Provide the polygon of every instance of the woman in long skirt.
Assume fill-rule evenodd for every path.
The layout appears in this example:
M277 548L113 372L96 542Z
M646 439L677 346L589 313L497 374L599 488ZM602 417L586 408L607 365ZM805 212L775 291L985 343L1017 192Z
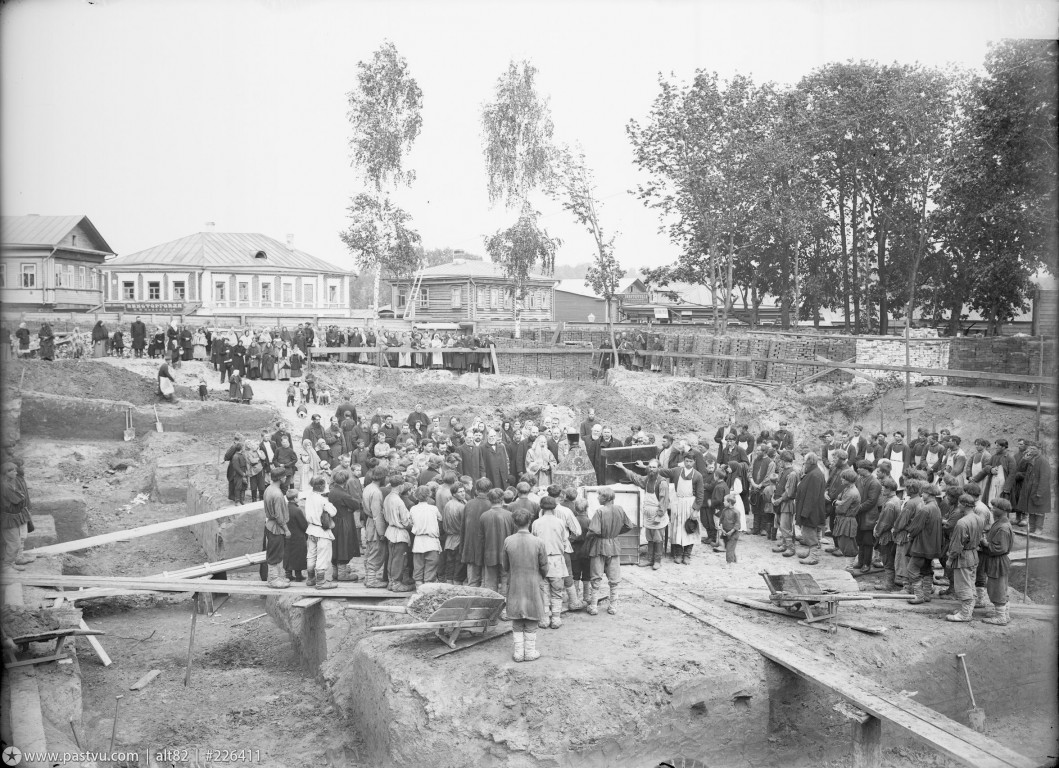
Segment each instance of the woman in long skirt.
M444 345L438 333L434 333L430 342L430 346L432 350L431 355L431 366L436 369L443 367L443 354L441 351Z
M276 380L276 357L272 345L264 345L264 350L262 355L261 368L261 380Z
M199 328L194 335L193 340L193 359L198 360L206 360L206 337L203 329Z
M406 351L406 348L410 347L410 341L408 333L406 332L400 334L399 343L402 348L402 350L399 354L398 368L409 368L412 364L410 351Z

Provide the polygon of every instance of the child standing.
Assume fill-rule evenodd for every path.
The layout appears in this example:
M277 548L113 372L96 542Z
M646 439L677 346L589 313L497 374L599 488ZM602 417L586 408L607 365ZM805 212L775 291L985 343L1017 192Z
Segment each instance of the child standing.
M337 510L323 495L326 485L323 478L318 477L312 479L305 503L304 511L306 522L308 579L305 586L314 586L321 590L337 588L331 578L332 543L335 537L331 530ZM323 515L325 511L330 517L329 526L324 527Z
M208 398L208 389L206 381L204 374L200 374L198 382L198 390L201 401L206 401Z
M536 649L536 631L538 623L546 616L539 586L541 578L546 578L550 566L544 541L532 535L529 529L534 513L523 507L517 507L513 512L513 519L518 531L505 539L501 556L501 566L507 577L508 586L506 614L512 620L513 638L513 659L517 662L537 660L541 655Z
M297 391L295 384L292 383L287 386L286 393L287 397L286 404L289 407L293 407L295 404L295 398Z
M738 498L733 492L724 497L724 504L719 517L720 536L724 544L727 564L736 563L736 547L740 533L740 516L736 504Z
M993 523L982 536L982 541L988 551L985 567L988 596L994 607L994 613L982 622L989 624L1003 626L1009 624L1008 591L1008 579L1010 568L1009 554L1013 541L1012 527L1008 517L1012 505L1007 499L997 498L991 502L990 507L993 514Z

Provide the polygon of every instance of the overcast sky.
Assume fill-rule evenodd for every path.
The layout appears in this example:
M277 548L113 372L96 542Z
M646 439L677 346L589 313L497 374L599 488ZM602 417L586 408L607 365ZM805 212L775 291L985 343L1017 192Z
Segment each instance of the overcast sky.
M411 213L427 248L451 247L483 254L483 236L514 221L514 212L488 208L479 122L481 108L510 60L528 58L539 68L539 89L550 99L558 139L582 143L597 176L604 228L619 231L615 254L627 269L670 262L677 251L658 230L658 218L628 193L640 179L624 130L629 118L644 118L655 95L658 72L690 78L695 69L751 73L756 80L792 83L822 63L855 59L980 67L989 41L1007 37L1056 37L1059 2L1008 0L740 0L736 2L427 2L360 2L272 0L13 0L0 9L2 204L4 214L87 214L118 253L130 253L202 230L208 220L220 231L265 233L282 241L291 232L298 248L338 264L352 266L340 239L350 196L361 190L348 153L347 94L354 86L356 65L390 38L405 57L424 94L423 130L408 161L419 179L397 198ZM558 262L571 264L592 259L592 243L554 202L539 205L549 230L563 239Z

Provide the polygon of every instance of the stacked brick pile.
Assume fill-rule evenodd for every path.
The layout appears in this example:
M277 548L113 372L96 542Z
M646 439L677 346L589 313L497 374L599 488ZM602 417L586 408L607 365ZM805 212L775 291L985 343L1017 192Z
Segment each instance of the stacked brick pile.
M938 339L935 342L915 342L910 345L908 364L913 367L949 369L950 340L939 340L936 329L927 329L912 329L910 335L914 339ZM906 364L906 352L903 338L886 339L873 337L871 338L857 338L856 343L856 362L902 366ZM934 384L946 384L946 378L912 373L910 380L914 383L924 382ZM881 370L861 370L862 373L873 378L900 377L903 381L903 374Z

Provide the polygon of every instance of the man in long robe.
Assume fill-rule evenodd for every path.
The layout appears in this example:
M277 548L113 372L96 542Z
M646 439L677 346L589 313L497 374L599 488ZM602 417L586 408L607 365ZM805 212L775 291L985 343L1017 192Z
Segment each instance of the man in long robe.
M486 444L479 446L479 465L480 476L490 481L491 487L503 490L508 484L510 464L506 449L495 430L490 430L488 436ZM465 466L463 473L473 478Z
M476 497L467 502L464 509L462 547L460 557L462 563L466 566L468 586L478 587L482 586L482 567L483 553L481 515L492 506L486 495L494 488L489 478L481 478L475 482Z
M802 540L808 551L799 562L804 565L815 565L819 563L820 533L827 518L827 504L825 499L826 481L815 454L807 453L804 458L802 475L798 482L795 498L795 514L802 531Z

